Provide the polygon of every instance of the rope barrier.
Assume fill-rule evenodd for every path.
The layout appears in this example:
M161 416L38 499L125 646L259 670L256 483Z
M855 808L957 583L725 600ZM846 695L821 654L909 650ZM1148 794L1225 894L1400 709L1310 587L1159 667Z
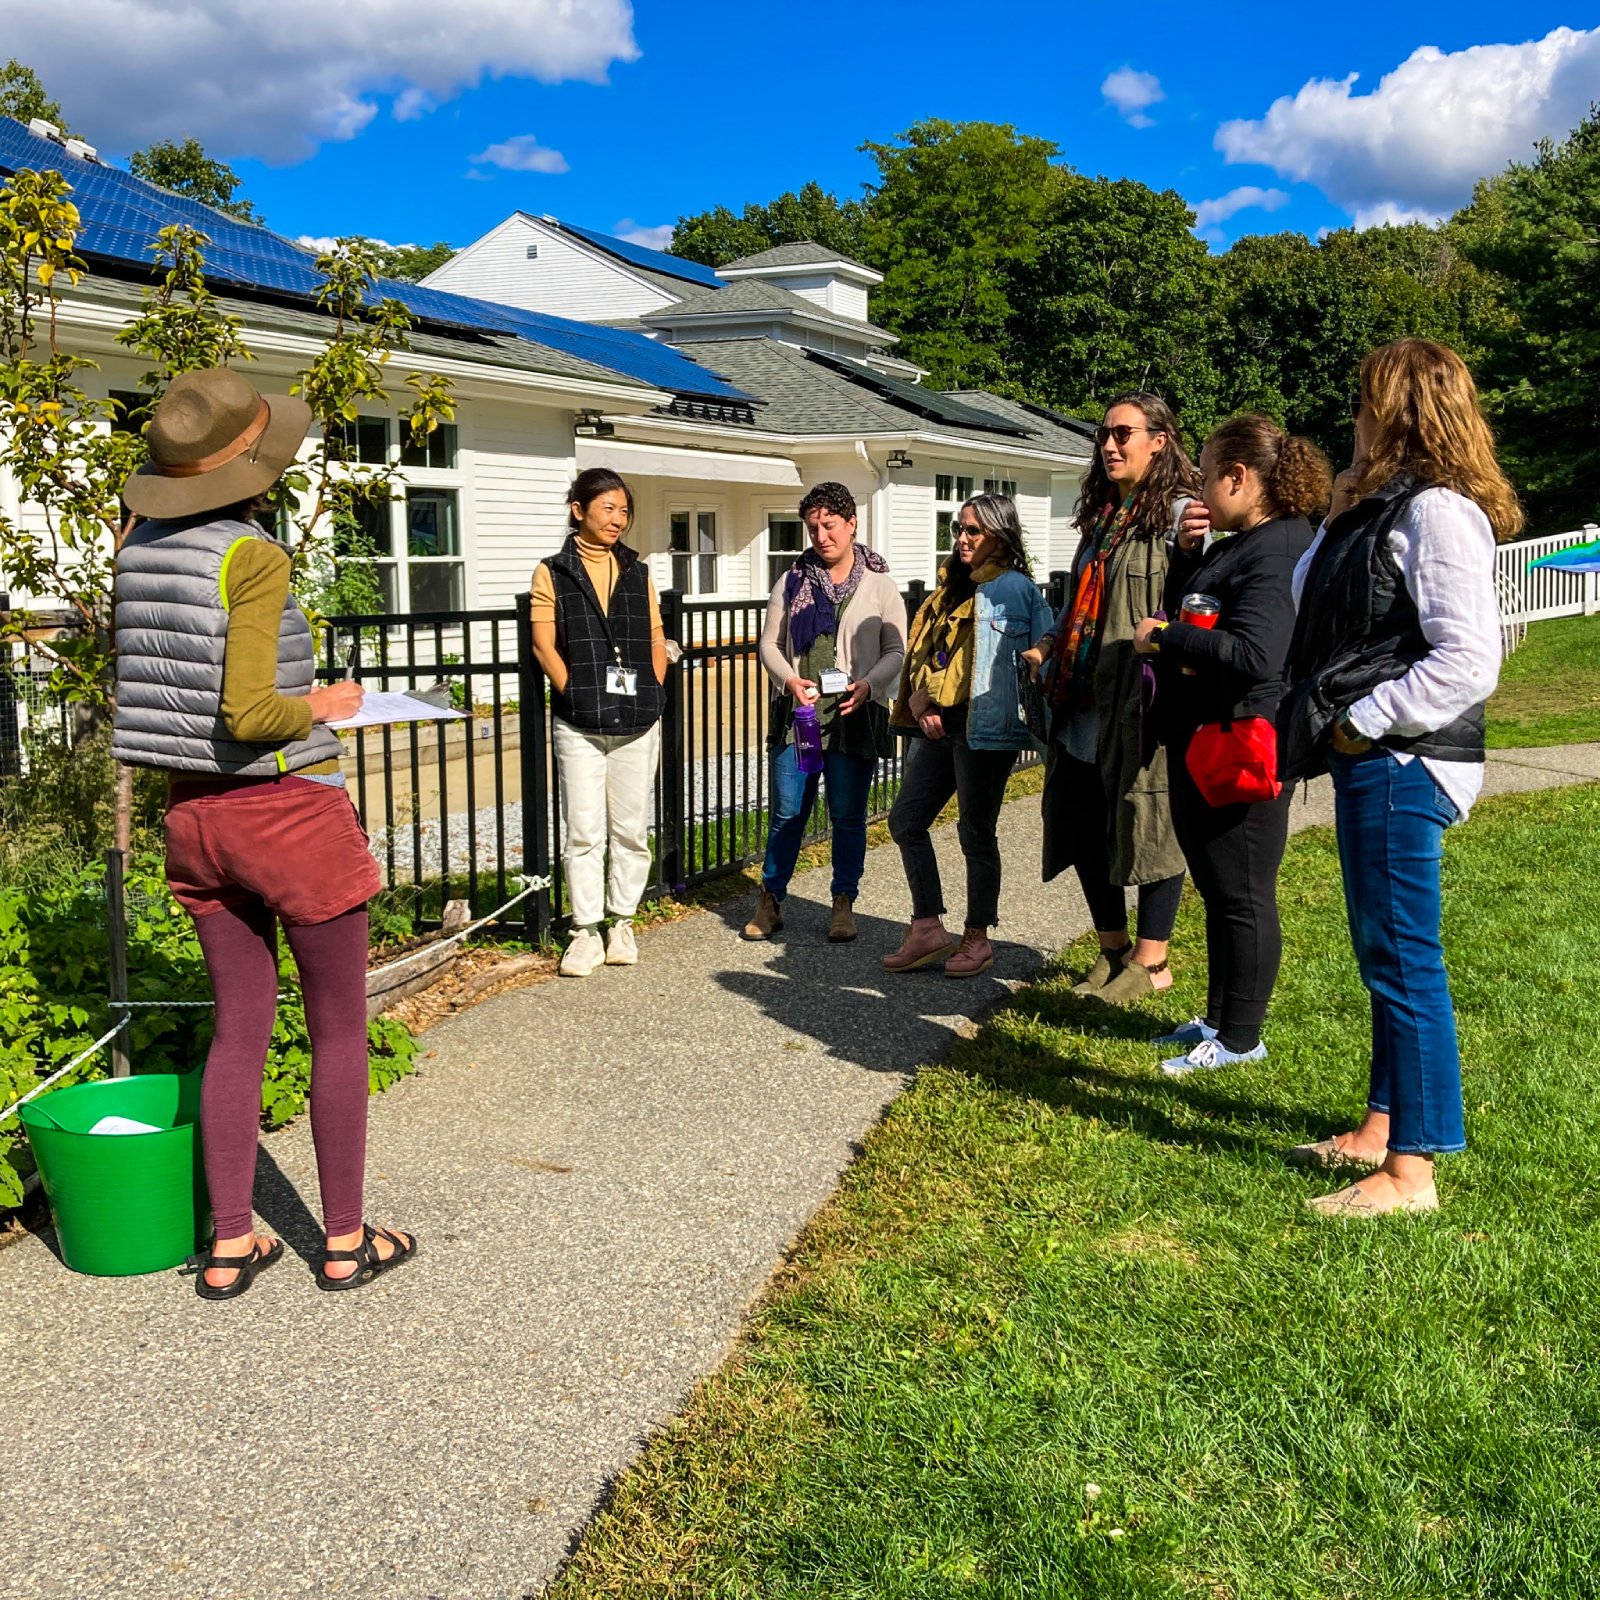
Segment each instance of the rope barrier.
M37 1085L33 1089L0 1113L0 1122L7 1120L24 1105L97 1052L120 1032L129 1025L130 1018L124 1017L89 1047Z
M370 971L368 978L398 969L460 941L479 929L496 920L508 910L532 894L551 887L552 879L548 876L534 878L524 875L521 879L525 886L519 893L493 912L442 940L433 942L409 954Z

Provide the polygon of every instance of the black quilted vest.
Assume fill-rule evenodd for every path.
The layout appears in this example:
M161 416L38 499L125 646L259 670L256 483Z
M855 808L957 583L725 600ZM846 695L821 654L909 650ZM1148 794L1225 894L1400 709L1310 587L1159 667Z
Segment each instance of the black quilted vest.
M1332 724L1345 709L1380 684L1400 678L1430 650L1415 607L1389 545L1388 535L1412 498L1427 487L1404 474L1368 496L1330 524L1305 579L1289 656L1290 689L1278 712L1280 777L1286 781L1326 770ZM1484 706L1479 704L1442 729L1409 738L1388 736L1378 746L1439 760L1481 762L1484 758Z
M581 731L616 735L642 732L661 719L665 693L656 679L652 659L648 572L635 551L619 542L613 549L620 568L605 612L570 534L558 555L549 558L556 598L556 647L570 670L565 690L551 690L551 709L556 716ZM627 696L610 693L605 687L607 670L618 664L637 673L637 695Z

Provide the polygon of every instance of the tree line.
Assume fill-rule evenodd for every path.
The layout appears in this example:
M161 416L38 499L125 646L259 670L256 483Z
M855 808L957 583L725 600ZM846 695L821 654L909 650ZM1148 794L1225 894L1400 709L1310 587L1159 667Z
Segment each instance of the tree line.
M842 198L814 183L736 212L723 206L679 220L671 250L713 267L778 244L812 239L883 272L873 319L900 337L897 352L926 369L931 386L989 390L1094 419L1115 394L1151 387L1173 402L1194 440L1235 410L1263 409L1344 461L1351 448L1350 397L1366 350L1407 333L1435 338L1460 350L1474 370L1534 531L1558 531L1600 519L1600 110L1576 129L1478 184L1472 202L1444 223L1334 230L1315 242L1295 232L1243 237L1219 255L1194 235L1195 213L1177 192L1073 171L1052 142L1000 124L923 120L890 142L864 144L878 171L859 197Z

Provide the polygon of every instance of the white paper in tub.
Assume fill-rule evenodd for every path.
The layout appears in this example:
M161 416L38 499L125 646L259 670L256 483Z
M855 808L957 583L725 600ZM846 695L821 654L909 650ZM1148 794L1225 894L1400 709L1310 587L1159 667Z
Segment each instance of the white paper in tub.
M107 1115L98 1120L88 1131L91 1134L125 1135L164 1131L157 1126L119 1115Z

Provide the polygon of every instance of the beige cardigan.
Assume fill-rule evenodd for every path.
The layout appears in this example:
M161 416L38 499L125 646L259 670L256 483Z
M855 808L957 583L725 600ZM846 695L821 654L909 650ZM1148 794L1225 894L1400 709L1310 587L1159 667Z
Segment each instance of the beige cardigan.
M903 598L891 574L867 570L847 606L836 641L837 663L853 683L865 679L871 686L871 699L886 706L899 683L906 646L906 614ZM771 593L760 643L760 660L778 692L783 693L788 679L797 673L797 663L789 652L784 594L788 576L786 571Z

